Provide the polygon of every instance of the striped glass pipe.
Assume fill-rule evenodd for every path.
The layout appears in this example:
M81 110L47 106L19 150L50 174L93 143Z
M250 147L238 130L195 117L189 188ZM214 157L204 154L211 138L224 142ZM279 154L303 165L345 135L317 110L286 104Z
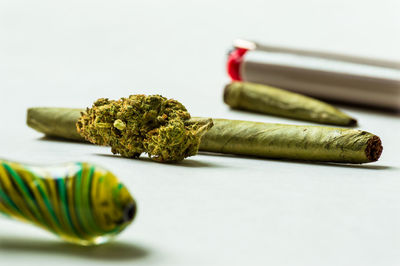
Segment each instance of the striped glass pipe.
M44 167L32 166L8 161L0 160L0 213L19 220L32 223L52 232L67 241L80 245L93 245L105 243L124 229L132 222L136 212L136 203L124 185L110 172L101 167L87 163L72 163L56 166Z

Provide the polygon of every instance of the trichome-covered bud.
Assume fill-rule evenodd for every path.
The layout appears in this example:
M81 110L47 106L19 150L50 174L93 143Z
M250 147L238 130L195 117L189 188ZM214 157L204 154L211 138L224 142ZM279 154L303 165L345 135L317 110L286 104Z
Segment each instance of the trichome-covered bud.
M87 108L86 112L82 112L77 124L77 130L85 139L95 144L111 146L113 154L120 154L124 157L137 158L144 152L148 154L150 158L157 161L164 162L175 162L196 154L198 150L201 137L213 124L211 119L201 122L190 122L190 115L184 106L176 100L166 98L159 95L132 95L127 98L122 98L118 100L99 99L93 104L92 108Z

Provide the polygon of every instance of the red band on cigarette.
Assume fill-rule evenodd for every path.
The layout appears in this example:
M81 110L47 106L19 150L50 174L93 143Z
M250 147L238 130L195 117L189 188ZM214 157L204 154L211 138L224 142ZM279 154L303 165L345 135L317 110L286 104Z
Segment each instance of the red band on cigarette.
M227 70L228 74L233 81L241 81L240 66L243 60L244 55L247 51L247 49L241 48L235 48L228 56L227 66Z

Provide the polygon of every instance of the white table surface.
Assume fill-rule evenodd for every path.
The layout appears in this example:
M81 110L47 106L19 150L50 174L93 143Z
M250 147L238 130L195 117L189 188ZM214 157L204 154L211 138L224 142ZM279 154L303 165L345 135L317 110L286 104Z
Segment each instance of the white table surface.
M132 160L110 155L110 148L91 145L47 140L24 124L26 108L33 106L86 107L99 97L117 98L137 93L160 94L182 101L193 115L297 124L305 124L292 120L229 110L222 102L222 87L228 81L224 67L226 53L233 39L240 37L259 40L273 44L400 59L400 25L399 20L400 2L396 0L367 1L363 0L245 1L105 1L1 0L0 5L0 157L31 163L55 163L82 160L103 165L117 174L137 199L139 210L135 222L112 243L95 248L79 247L66 244L53 235L29 225L0 217L0 265L231 265L400 265L400 166L399 115L347 107L342 109L359 119L361 129L370 131L383 138L384 152L379 162L363 165L339 165L245 158L231 156L200 154L175 165L159 164L144 159Z

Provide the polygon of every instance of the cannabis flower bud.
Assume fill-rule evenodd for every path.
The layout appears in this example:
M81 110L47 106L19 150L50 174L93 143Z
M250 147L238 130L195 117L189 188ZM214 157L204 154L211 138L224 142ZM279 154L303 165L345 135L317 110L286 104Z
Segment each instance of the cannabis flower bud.
M124 157L135 158L139 157L141 153L145 152L154 160L162 162L175 162L183 160L185 158L196 154L198 150L201 137L206 131L212 127L212 120L210 119L202 123L190 122L190 115L182 104L175 100L166 98L159 95L132 95L127 98L122 98L116 101L102 98L97 100L91 108L87 108L86 112L82 112L80 117L76 125L79 134L89 141L95 144L111 146L113 154L120 154Z

